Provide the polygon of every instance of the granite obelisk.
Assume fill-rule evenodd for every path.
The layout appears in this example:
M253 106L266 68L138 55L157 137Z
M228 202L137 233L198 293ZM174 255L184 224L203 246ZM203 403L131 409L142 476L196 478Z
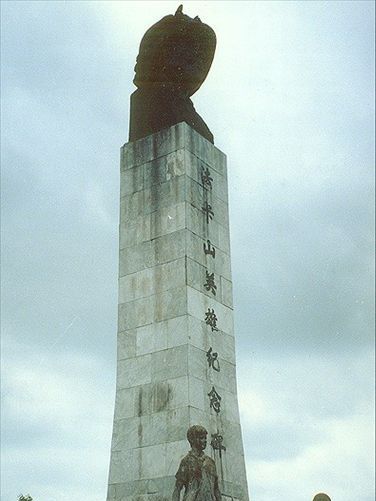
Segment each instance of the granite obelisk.
M191 103L189 97L200 86L208 71L214 54L215 33L197 18L192 20L179 9L175 15L164 18L146 33L146 46L164 54L180 43L195 49L194 57L201 58L195 69L188 51L180 51L176 74L170 71L167 85L161 87L148 85L148 67L142 74L143 89L132 101L130 140L121 150L118 349L116 395L107 501L170 501L174 489L178 467L188 450L187 431L193 424L208 430L206 455L214 459L222 500L249 501L237 397L230 253L226 156L213 144L213 136ZM160 126L150 107L155 95L164 96L167 109ZM142 52L142 41L137 65L145 65L148 59ZM174 99L166 99L167 87ZM197 496L198 501L210 499ZM193 73L188 78L186 68ZM162 100L156 110L160 113Z

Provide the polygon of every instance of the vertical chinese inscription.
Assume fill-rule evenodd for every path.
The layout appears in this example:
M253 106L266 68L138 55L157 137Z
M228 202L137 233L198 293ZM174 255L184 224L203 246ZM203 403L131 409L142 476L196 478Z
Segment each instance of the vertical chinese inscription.
M207 190L212 189L213 180L209 169L202 167L201 172L201 179L204 190L204 203L202 208L207 224L214 218L214 212L212 207L207 200ZM214 409L215 413L219 415L221 408L221 397L213 385L208 395L210 403L210 408ZM218 358L218 353L213 351L211 345L206 354L209 367L215 371L220 373L220 366ZM217 289L214 272L210 272L206 270L206 280L203 287L209 292L216 296ZM211 328L212 332L218 331L217 322L217 317L213 308L208 308L205 314L205 322ZM218 433L213 434L211 444L214 449L219 451L220 458L222 458L222 452L225 448L222 443L224 437ZM211 256L215 259L215 249L208 238L205 244L203 243L204 254Z

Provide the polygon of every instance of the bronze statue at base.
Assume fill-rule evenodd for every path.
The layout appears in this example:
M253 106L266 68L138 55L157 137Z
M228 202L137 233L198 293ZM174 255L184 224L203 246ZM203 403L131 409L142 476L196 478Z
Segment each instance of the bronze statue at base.
M183 501L221 501L222 497L219 488L218 481L218 477L214 460L208 456L203 452L207 444L207 432L205 428L198 425L194 425L189 428L187 434L187 438L191 446L191 449L181 462L178 470L175 476L176 480L175 488L172 497L172 501L180 501L180 495L183 488L185 489L183 499Z

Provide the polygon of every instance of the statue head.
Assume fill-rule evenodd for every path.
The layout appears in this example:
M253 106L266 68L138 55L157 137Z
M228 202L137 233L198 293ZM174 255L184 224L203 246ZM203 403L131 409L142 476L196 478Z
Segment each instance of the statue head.
M135 72L134 84L139 88L160 88L166 87L177 89L188 96L193 95L199 88L205 79L208 73L213 60L216 44L216 37L214 31L197 17L191 18L182 12L182 6L180 6L174 15L167 15L147 30L141 41Z
M314 501L331 501L331 500L327 494L323 493L320 493L316 494L313 500Z
M188 429L187 434L187 438L192 448L199 449L197 450L202 451L206 448L207 442L207 430L203 427L199 425L193 425Z

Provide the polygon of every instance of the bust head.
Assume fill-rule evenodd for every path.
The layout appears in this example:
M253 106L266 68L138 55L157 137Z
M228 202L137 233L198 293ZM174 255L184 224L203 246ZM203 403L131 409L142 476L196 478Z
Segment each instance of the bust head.
M207 430L203 427L199 425L193 425L188 429L187 434L187 438L192 448L202 451L206 448L207 442Z
M314 501L331 501L331 500L327 494L323 493L320 493L316 494L313 500Z
M197 17L193 19L183 13L181 5L174 15L167 15L147 30L141 41L139 52L135 69L134 83L139 88L164 88L168 87L179 90L188 96L193 95L198 89L206 78L213 60L216 44L216 37L214 31Z

